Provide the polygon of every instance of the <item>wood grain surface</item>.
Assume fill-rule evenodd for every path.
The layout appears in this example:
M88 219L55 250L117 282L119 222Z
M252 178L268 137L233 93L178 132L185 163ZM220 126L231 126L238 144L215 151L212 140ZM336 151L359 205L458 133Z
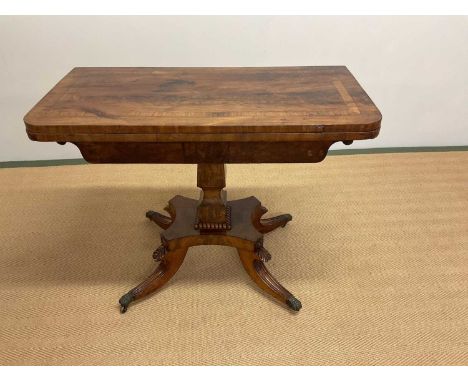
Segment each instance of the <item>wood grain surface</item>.
M98 142L229 142L308 141L325 140L332 141L374 138L379 133L381 113L345 66L328 66L321 67L213 68L75 68L60 81L24 118L30 139L41 141Z

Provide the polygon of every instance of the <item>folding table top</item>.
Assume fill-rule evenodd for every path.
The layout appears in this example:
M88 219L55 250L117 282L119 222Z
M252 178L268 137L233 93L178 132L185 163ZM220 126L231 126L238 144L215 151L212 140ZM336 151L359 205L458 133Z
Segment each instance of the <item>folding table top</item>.
M139 68L75 68L60 81L24 118L30 139L41 141L86 142L100 141L153 142L284 141L349 140L374 138L380 130L381 114L372 101L345 66L325 66L319 67L182 68L143 67Z

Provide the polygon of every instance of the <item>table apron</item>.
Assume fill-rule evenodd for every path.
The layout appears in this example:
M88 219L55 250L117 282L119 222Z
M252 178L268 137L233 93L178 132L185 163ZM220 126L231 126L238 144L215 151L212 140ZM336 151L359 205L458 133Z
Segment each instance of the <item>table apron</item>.
M91 163L216 163L312 163L322 161L327 154L329 147L336 141L313 141L309 142L173 142L169 143L153 142L73 142L79 149L85 160Z

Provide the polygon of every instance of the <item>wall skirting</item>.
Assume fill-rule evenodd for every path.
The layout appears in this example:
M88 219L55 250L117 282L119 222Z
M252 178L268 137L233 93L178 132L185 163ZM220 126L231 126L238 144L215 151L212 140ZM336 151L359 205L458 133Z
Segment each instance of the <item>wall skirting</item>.
M328 155L344 155L367 154L399 153L426 152L440 152L463 151L468 151L468 146L439 146L435 147L400 147L380 148L358 149L329 150ZM67 165L73 165L88 164L84 159L80 158L81 159L64 159L48 160L26 161L16 161L0 162L0 168L34 167L56 166Z

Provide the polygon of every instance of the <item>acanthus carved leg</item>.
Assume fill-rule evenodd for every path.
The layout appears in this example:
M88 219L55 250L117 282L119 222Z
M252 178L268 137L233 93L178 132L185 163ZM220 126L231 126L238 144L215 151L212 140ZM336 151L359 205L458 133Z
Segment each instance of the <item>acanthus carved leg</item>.
M160 288L170 280L180 267L185 257L188 248L181 248L169 251L162 244L155 252L153 256L156 260L161 262L156 269L147 279L137 286L121 297L119 301L121 312L125 313L130 303L147 295L155 291Z
M296 298L274 278L265 266L264 261L267 261L264 256L266 250L261 246L260 248L256 248L256 251L251 251L238 249L240 259L245 269L254 282L262 289L278 300L288 305L293 311L299 311L302 306L300 301Z

